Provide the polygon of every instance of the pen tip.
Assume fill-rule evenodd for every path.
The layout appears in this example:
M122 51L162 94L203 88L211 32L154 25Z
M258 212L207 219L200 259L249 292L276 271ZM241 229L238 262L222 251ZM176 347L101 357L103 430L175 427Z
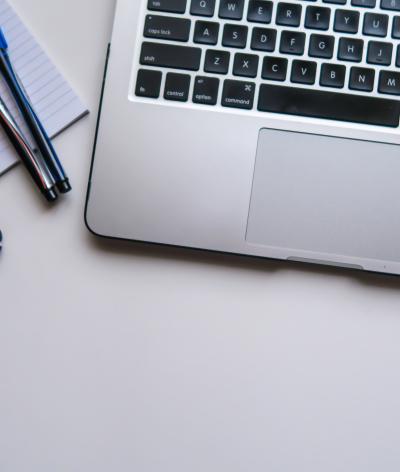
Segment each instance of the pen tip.
M70 192L72 189L72 188L68 179L56 183L58 191L63 194Z
M55 190L53 189L49 189L43 192L43 193L47 201L53 203L51 202L55 202L57 200L58 196Z
M3 30L0 26L0 49L8 49L8 45L7 41L3 32Z

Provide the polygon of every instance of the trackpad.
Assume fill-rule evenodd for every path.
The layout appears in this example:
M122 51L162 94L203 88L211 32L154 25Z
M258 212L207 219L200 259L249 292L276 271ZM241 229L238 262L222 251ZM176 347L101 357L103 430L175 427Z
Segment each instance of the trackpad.
M395 145L266 129L260 131L246 239L248 243L301 251L348 256L396 262L400 260L400 147Z

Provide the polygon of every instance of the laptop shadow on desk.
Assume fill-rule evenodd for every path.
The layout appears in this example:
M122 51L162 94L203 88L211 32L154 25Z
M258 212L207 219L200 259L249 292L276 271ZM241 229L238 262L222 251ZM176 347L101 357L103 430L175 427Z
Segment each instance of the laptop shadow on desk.
M89 244L96 250L121 257L150 258L154 260L171 260L189 264L200 264L212 267L219 267L248 272L255 272L276 273L284 271L291 271L297 273L311 274L323 277L345 278L361 285L372 288L379 288L400 291L400 276L360 271L353 269L349 269L291 261L285 261L218 252L164 245L97 237L87 233Z

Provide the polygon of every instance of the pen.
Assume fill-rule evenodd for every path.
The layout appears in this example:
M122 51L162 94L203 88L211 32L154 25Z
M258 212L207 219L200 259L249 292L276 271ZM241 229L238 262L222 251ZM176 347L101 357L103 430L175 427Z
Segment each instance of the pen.
M34 181L42 193L49 202L54 202L57 198L57 194L55 190L55 184L54 180L41 160L34 152L25 138L19 128L4 102L0 96L0 123L8 137Z
M33 108L30 101L19 80L15 72L8 53L8 44L1 28L0 29L0 70L25 120L41 154L43 159L55 181L58 190L62 193L67 193L72 189L68 178L52 144L43 126Z

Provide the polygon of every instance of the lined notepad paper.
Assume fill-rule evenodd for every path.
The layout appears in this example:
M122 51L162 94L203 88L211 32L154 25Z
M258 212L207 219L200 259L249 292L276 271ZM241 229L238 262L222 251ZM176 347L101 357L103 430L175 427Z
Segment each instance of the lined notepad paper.
M6 0L0 0L0 23L9 44L9 53L15 68L30 98L33 105L50 137L54 137L71 124L87 113L87 110L66 81L56 68ZM17 162L18 158L0 128L0 175ZM17 111L16 106L8 90L7 86L1 77L0 84L0 94L24 132L29 137L22 119Z

